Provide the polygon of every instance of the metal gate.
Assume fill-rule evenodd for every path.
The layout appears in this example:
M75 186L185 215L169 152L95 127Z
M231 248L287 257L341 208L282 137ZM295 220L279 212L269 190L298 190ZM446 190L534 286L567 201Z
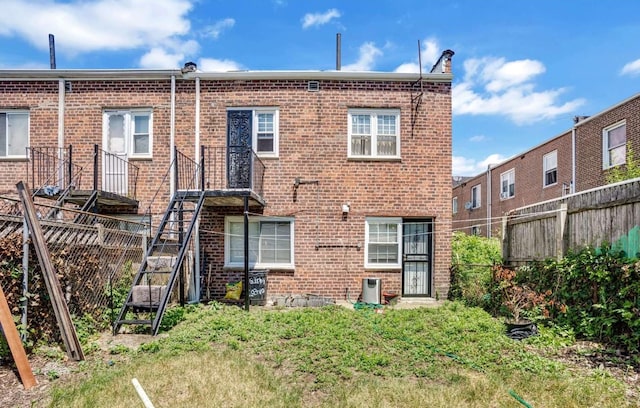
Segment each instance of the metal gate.
M433 232L433 219L410 219L403 222L403 252L402 256L403 280L403 290L402 296L407 297L431 297L432 277L432 262Z

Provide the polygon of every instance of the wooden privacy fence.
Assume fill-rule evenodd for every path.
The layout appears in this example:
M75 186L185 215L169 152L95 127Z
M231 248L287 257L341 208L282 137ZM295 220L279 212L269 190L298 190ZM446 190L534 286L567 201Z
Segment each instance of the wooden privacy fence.
M630 257L635 257L640 251L640 178L605 186L514 210L503 217L502 229L504 261L510 265L517 265L531 261L554 257L561 258L569 251L589 246L597 247L606 242L623 251Z

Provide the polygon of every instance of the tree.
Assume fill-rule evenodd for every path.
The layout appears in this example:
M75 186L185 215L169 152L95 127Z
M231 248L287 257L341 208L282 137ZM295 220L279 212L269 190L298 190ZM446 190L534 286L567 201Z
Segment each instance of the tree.
M626 164L624 165L614 167L609 170L606 175L606 180L608 184L619 182L626 180L640 177L640 160L635 160L633 151L629 143L626 149Z

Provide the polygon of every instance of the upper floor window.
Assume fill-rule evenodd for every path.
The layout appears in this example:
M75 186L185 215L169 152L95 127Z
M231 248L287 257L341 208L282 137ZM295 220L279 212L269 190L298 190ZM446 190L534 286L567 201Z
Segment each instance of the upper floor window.
M481 205L481 185L477 185L472 187L471 192L471 207L472 209L479 208Z
M557 182L557 150L555 150L543 156L543 185L544 187L556 184Z
M376 268L397 268L401 266L400 259L401 250L402 218L384 218L367 218L365 226L365 267Z
M515 169L510 170L501 174L500 178L501 182L501 188L500 199L506 199L514 197L515 193Z
M622 121L603 129L603 169L606 169L626 163L626 144L627 140L626 133L626 121Z
M294 268L293 237L294 220L290 218L261 217L249 219L249 261L252 267L278 269L290 269ZM225 266L242 266L244 262L244 222L243 217L236 217L232 216L225 219Z
M105 150L114 154L121 154L131 158L147 158L152 156L152 112L148 109L134 110L109 110L104 112L104 116Z
M247 111L251 112L251 122L250 126L251 130L251 146L258 156L263 157L278 157L279 143L279 110L276 108L261 108L234 108L229 111ZM234 125L230 123L229 126Z
M29 144L29 113L26 111L0 111L0 158L22 158L26 157L26 149Z
M452 200L452 208L453 214L456 214L458 211L458 197L454 197Z
M351 109L348 114L348 134L349 138L348 149L348 157L365 158L400 158L400 110L386 110L378 109L374 110L356 109Z

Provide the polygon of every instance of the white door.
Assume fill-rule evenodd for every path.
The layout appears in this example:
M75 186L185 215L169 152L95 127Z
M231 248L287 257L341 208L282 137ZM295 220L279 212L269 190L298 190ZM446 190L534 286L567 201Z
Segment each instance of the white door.
M102 175L103 177L102 190L124 196L127 196L128 190L128 152L130 129L130 115L126 112L109 112L105 114L105 135L104 146L101 159L102 161Z

